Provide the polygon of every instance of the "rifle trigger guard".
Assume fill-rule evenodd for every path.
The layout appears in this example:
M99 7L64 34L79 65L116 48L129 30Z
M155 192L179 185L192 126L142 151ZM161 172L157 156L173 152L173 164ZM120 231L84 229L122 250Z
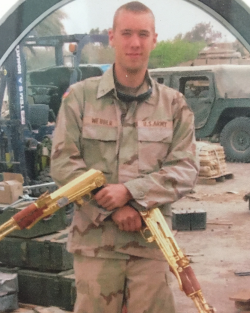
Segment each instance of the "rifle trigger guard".
M146 231L150 231L148 227L145 227L141 230L140 231L142 236L147 242L151 243L151 242L155 241L155 237L152 235L149 237L147 237L144 235Z

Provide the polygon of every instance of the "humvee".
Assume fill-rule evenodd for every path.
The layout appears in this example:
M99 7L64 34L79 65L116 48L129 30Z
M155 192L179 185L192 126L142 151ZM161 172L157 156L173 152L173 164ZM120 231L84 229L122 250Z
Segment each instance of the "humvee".
M227 160L235 162L250 162L250 65L215 65L163 68L151 69L150 74L158 82L178 90L183 93L189 106L194 113L195 119L195 131L197 140L209 140L213 142L220 142L224 149Z

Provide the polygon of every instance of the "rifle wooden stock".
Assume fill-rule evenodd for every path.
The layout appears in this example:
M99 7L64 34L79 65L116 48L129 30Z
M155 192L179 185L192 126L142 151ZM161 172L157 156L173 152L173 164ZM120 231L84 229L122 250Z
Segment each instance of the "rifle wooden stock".
M140 212L141 215L146 224L146 228L143 229L142 234L145 239L149 242L157 241L156 242L160 248L169 264L171 272L175 275L178 281L180 290L185 292L185 294L193 300L197 308L200 313L214 313L215 309L209 306L203 297L199 283L190 265L187 257L183 253L178 246L176 241L172 233L161 212L157 207L148 211ZM145 234L149 229L151 236L146 238Z
M105 184L105 178L102 172L92 169L91 169L60 188L52 193L51 194L45 193L40 197L33 203L28 206L24 209L17 213L10 219L2 225L0 227L0 241L7 235L11 232L15 230L21 230L25 228L29 229L34 226L37 222L43 218L52 214L64 206L73 202L78 203L80 206L84 202L82 198L83 196L88 195L91 197L91 192L96 189L99 188Z

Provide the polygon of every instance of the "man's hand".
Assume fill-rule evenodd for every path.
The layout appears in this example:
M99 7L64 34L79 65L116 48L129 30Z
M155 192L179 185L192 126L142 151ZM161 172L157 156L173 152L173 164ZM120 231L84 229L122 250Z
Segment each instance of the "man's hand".
M132 196L127 188L122 184L108 184L108 185L101 189L94 197L94 198L100 206L104 207L106 210L110 211L117 208L122 207L130 200L132 199Z
M128 231L132 232L141 230L142 224L142 220L140 215L138 211L137 211L129 205L126 205L120 208L111 215L112 219L118 226L120 230Z

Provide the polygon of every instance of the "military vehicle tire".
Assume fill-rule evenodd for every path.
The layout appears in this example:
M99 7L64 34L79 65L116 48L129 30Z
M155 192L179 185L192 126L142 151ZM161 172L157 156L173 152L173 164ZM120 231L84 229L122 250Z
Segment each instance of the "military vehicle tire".
M227 161L239 162L243 162L247 163L250 162L250 118L244 117L237 117L225 125L220 135L220 140L221 144L224 148L225 153Z

